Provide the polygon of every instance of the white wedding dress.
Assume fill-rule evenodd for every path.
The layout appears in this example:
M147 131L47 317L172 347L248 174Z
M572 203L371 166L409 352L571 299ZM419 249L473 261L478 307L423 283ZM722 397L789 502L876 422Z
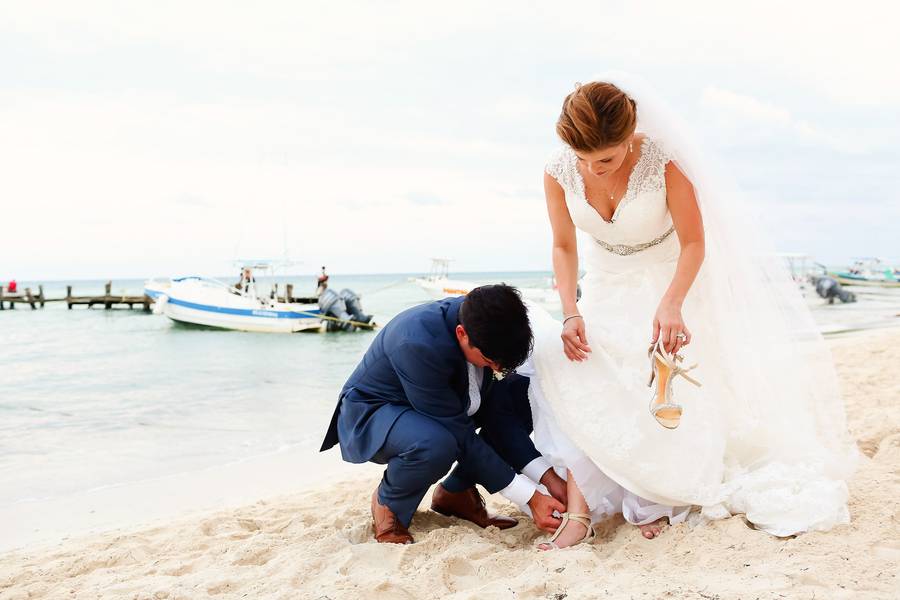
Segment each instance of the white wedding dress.
M650 401L648 350L655 311L674 274L681 247L667 207L664 170L671 157L656 140L646 137L632 149L639 154L625 194L608 222L586 201L584 184L572 150L566 146L554 154L545 169L561 185L572 220L579 231L579 264L585 272L579 304L592 354L583 362L570 362L562 352L561 323L539 308L530 306L535 345L531 363L519 371L532 376L530 391L537 447L563 476L570 468L596 520L621 511L630 523L644 524L664 516L677 523L696 505L711 519L742 512L758 527L780 537L848 522L846 477L853 470L854 450L846 437L843 410L830 362L823 365L822 339L815 335L796 343L783 343L769 335L740 329L749 324L730 285L715 269L718 248L707 232L707 259L685 301L682 314L694 340L682 351L686 364L700 363L691 375L703 383L701 389L676 376L674 383L675 400L685 408L679 428L671 431L660 426L647 409ZM767 329L775 332L789 324L772 322ZM742 309L753 312L753 301Z

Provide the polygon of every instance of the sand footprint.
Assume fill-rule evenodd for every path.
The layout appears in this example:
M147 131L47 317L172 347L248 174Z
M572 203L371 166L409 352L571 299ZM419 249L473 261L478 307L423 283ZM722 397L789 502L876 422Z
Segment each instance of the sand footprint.
M161 568L159 572L161 575L179 577L193 572L195 568L195 563L191 562L182 562L178 561L173 567L167 568Z
M225 580L210 584L206 589L209 595L217 595L229 592L233 592L237 586L235 583L229 580Z
M482 585L476 569L469 560L457 557L454 557L444 562L442 566L442 577L445 584L450 590L456 592L474 588Z
M407 547L393 544L380 544L374 543L361 544L350 546L350 556L346 558L337 571L342 575L347 575L360 569L370 568L380 572L396 572Z
M274 550L270 542L265 540L256 540L245 545L237 551L237 558L231 563L236 566L260 566L265 564L271 560L273 556Z
M365 600L394 600L398 599L421 600L402 587L389 581L386 581L379 584L366 593Z
M259 531L261 528L259 522L253 519L245 518L237 518L237 522L240 527L248 531Z
M892 430L878 441L877 446L877 450L873 458L877 461L894 463L900 456L900 431L896 430Z

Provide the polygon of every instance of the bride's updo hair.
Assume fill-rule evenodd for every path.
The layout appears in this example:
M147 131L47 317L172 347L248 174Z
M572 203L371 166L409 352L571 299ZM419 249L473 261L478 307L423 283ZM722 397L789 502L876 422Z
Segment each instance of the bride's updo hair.
M560 116L556 125L557 133L563 141L576 151L589 152L607 148L621 143L634 133L636 126L636 103L627 94L611 83L601 82L592 82L582 85L576 83L576 89L565 98Z

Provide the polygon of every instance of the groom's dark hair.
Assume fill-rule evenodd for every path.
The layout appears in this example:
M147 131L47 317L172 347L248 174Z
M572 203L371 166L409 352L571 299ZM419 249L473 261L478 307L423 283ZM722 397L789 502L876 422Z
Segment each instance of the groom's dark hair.
M511 370L521 365L527 358L533 348L533 336L527 310L521 298L519 289L505 284L479 286L469 292L460 309L459 318L469 338L469 343L479 349L486 358L499 364L502 369Z

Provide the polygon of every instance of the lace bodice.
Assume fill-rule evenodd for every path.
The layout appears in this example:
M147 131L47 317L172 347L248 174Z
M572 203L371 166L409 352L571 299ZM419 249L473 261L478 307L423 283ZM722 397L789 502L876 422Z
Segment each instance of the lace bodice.
M568 209L575 226L603 244L634 246L649 243L667 233L673 227L666 201L665 168L670 159L665 150L652 139L645 137L637 150L640 154L629 177L625 193L616 208L610 221L605 220L586 200L584 181L577 168L577 157L572 149L566 146L554 152L544 169L563 187Z

